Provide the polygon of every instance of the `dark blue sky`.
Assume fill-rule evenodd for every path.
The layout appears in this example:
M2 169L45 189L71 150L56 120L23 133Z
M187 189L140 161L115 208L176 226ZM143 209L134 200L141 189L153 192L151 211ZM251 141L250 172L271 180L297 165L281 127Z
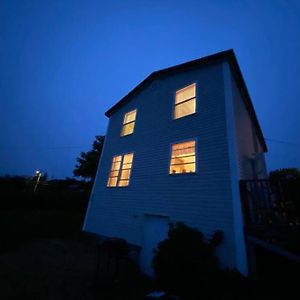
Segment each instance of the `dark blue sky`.
M234 48L259 120L268 145L267 164L269 170L285 167L300 167L300 58L300 1L222 1L176 1L172 0L132 1L86 1L43 0L31 1L0 0L0 174L32 174L37 169L46 170L51 177L71 176L79 152L90 150L95 135L106 133L107 120L103 113L153 71L174 65L230 48Z

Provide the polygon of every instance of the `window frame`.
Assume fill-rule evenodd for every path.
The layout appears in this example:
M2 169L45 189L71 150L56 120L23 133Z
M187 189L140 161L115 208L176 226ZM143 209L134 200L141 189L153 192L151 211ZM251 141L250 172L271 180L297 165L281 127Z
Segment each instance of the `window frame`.
M192 116L198 113L198 80L194 80L196 81L191 81L183 86L184 87L176 88L176 89L173 93L172 114L172 120L177 120L182 119L186 117ZM178 118L175 118L175 109L178 104L176 104L176 96L177 92L193 84L195 84L195 103L196 109L195 107L195 112L192 113ZM182 102L189 101L187 100L186 100ZM191 97L189 100L192 99Z
M120 137L124 137L134 134L135 130L135 125L137 118L138 110L139 109L135 108L131 110L130 110L123 114L122 126L121 127ZM134 123L134 125L133 132L130 133L125 135L121 134L123 133L123 130L124 126L130 124L130 123ZM134 111L136 112L135 116L135 120L127 123L124 123L125 117L127 114L132 112Z
M168 170L168 175L171 176L193 176L197 174L198 172L198 138L196 137L191 137L191 138L180 140L173 142L169 144L169 151ZM174 144L178 144L187 142L191 142L189 141L195 141L195 172L181 173L170 173L170 169L172 157L172 147Z
M135 152L133 151L129 152L128 152L115 155L112 156L111 161L110 167L108 173L106 184L106 188L127 188L130 186L131 182L132 171L134 162L135 154ZM124 156L128 154L132 154L133 156L131 164L130 175L128 181L129 181L127 186L120 186L118 185L120 180L122 171ZM117 178L116 186L108 186L108 181L110 177L111 170L113 159L114 157L118 157L116 156L121 156L121 160L119 172Z

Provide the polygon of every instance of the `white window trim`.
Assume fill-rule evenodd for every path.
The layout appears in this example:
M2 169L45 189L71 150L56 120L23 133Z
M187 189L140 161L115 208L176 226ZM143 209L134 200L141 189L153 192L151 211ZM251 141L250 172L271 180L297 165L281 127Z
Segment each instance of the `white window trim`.
M176 177L177 176L192 176L198 173L198 160L199 162L198 155L198 137L192 137L190 138L176 141L169 144L169 151L168 170L168 175ZM183 173L177 173L173 174L169 172L170 170L171 161L172 157L172 145L176 144L185 143L183 142L188 142L191 141L195 141L195 172Z
M134 134L136 126L136 122L138 113L138 111L137 108L133 109L129 111L126 112L123 116L122 124L121 128L120 137L124 137ZM124 125L126 125L134 122L134 127L133 132L129 133L130 134L123 135L123 129ZM133 112L134 111L136 112L135 119L134 121L124 124L124 121L126 114Z
M109 170L107 178L106 187L109 188L127 188L130 186L131 182L132 171L134 162L135 154L135 153L133 150L132 152L128 152L121 154L113 155L111 160L111 164ZM129 181L127 186L119 186L120 177L122 172L123 160L125 155L127 155L128 154L133 154L133 158L131 164L130 175L128 181ZM118 173L116 186L108 186L108 181L110 177L110 175L112 164L113 158L117 156L121 156L120 166L119 173Z
M173 93L172 111L172 120L177 120L182 119L186 117L192 116L198 113L198 89L199 83L198 85L198 80L194 81L192 81L179 88L176 89ZM195 112L178 118L175 118L176 97L176 93L181 90L193 84L194 84L195 84L195 97L196 107Z

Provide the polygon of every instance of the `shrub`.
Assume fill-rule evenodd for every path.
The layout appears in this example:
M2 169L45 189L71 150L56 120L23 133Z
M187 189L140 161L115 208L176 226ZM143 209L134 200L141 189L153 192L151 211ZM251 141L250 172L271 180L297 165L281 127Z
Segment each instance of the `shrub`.
M160 242L153 259L153 266L158 284L160 287L168 292L183 295L189 293L194 294L196 290L209 288L209 283L212 282L213 277L217 275L219 270L219 263L215 253L215 248L222 242L223 236L222 231L216 231L211 240L205 240L204 236L199 230L191 228L182 223L177 223L170 226L167 238Z

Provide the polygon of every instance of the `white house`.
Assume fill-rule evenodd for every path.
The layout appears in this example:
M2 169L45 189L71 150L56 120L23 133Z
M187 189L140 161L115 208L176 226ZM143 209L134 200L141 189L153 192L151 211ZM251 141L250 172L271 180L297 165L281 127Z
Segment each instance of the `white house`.
M199 229L208 237L217 229L224 231L224 242L217 251L223 266L239 269L242 273L247 274L248 266L244 235L239 186L239 180L265 178L267 173L264 158L267 147L250 98L233 50L229 50L152 73L133 90L106 112L109 122L105 142L89 204L83 230L107 237L117 237L125 239L130 243L141 247L140 262L142 270L151 274L152 249L167 235L168 223L179 221Z

